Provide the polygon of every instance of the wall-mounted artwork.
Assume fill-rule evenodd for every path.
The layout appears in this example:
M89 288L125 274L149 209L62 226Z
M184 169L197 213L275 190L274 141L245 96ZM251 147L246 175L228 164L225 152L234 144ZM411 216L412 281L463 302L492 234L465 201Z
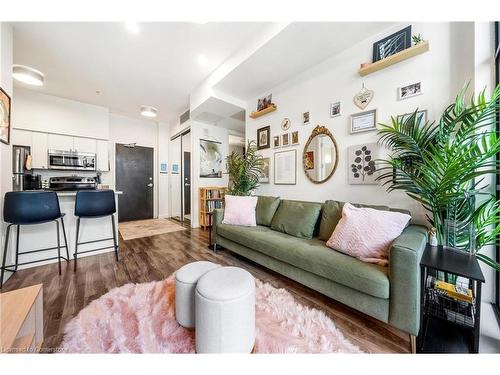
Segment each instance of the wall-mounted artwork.
M290 146L290 133L285 133L281 135L281 146L284 147Z
M302 115L302 121L303 125L308 125L310 122L310 112L308 111L309 112L304 112Z
M304 169L307 170L314 170L315 166L314 161L314 151L306 151L304 161Z
M422 88L422 84L421 82L417 82L409 85L398 88L397 97L398 100L402 100L410 98L416 96L420 95L423 93Z
M279 148L281 145L281 137L279 136L274 136L273 139L273 147L275 148Z
M351 115L351 134L365 132L373 130L377 130L377 109L373 109L370 111L362 112Z
M341 112L340 111L340 102L330 103L330 117L335 117L340 116Z
M10 142L10 131L11 103L11 99L9 95L0 87L0 140L2 143L9 144Z
M160 173L168 173L168 164L165 162L161 162L160 165Z
M174 174L179 174L179 164L173 163L171 166L171 173Z
M417 112L415 121L418 126L423 126L427 121L427 110L421 110ZM415 113L413 112L409 113L407 113L400 115L397 116L397 120L401 123L404 123Z
M366 143L355 146L350 146L348 149L348 168L349 166L348 174L349 178L348 179L349 184L377 184L376 178L378 177L379 173L376 161L379 157L380 147L377 143Z
M354 95L353 100L354 104L359 108L363 110L366 108L373 98L374 96L374 92L375 91L366 89L366 88L363 83L361 90L358 93Z
M257 111L260 111L267 108L268 107L272 104L272 94L270 94L266 96L266 97L258 99Z
M291 134L291 144L294 145L298 145L299 143L299 132L297 131L293 131Z
M200 139L200 178L222 178L223 157L221 149L221 142L214 141L210 140Z
M274 183L278 185L296 185L296 155L297 153L295 149L285 151L275 152L274 157Z
M260 183L269 183L270 179L270 158L268 157L262 159L262 172L261 176L259 180Z
M257 130L257 147L259 150L264 149L270 148L270 126L266 126Z
M373 44L373 57L372 61L375 62L388 57L404 50L411 47L411 25L400 30L378 41Z
M283 131L287 131L290 127L291 126L291 122L289 118L284 118L281 124L281 127Z

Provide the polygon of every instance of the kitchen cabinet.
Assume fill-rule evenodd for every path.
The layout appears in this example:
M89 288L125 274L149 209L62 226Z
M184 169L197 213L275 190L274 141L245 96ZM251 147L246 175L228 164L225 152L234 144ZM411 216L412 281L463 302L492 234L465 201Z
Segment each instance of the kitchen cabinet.
M32 133L33 132L24 130L16 129L12 129L11 140L12 145L19 146L25 146L32 147Z
M53 150L69 151L73 150L74 141L73 143L73 141L74 137L70 136L54 134L48 134L48 149Z
M32 168L37 169L47 169L48 165L48 134L36 132L32 132L32 143L31 147L32 163Z
M96 154L97 152L97 142L95 139L78 137L73 137L73 147L72 149L77 152L92 153Z
M109 160L108 141L102 140L97 140L97 170L100 171L109 171Z

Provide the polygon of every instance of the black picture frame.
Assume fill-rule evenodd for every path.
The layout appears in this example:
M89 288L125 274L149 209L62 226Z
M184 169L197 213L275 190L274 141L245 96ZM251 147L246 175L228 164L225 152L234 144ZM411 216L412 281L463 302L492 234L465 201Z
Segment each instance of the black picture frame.
M373 44L373 55L372 62L375 62L411 47L411 25L406 27L378 41ZM384 45L391 48L387 53L381 54L381 47ZM395 45L391 44L398 43Z
M271 139L270 134L270 126L268 126L257 129L257 148L258 150L270 148L270 143ZM266 144L262 142L262 133L265 133L263 132L268 132L265 135Z
M3 97L1 98L2 101L4 96L7 100L8 121L7 126L7 138L6 140L1 137L0 135L0 141L5 144L8 145L10 144L11 116L11 107L12 109L11 102L11 98L0 86L0 95Z

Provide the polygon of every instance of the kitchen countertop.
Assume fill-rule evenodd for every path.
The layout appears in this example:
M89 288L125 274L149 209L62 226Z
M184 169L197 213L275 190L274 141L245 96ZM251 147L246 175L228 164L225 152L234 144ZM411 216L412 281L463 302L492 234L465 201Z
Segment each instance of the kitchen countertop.
M58 191L56 192L59 197L67 197L76 196L77 192L78 191ZM120 195L124 193L121 191L115 191L116 196L117 195Z

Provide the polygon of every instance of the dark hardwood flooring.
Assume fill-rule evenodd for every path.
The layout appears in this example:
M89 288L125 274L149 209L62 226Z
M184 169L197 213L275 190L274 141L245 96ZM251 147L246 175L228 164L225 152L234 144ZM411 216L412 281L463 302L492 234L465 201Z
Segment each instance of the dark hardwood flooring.
M112 252L79 259L77 273L73 272L73 263L63 264L63 273L59 277L56 263L18 271L4 285L3 292L40 283L44 284L44 331L45 335L44 348L57 348L63 339L65 325L85 306L111 289L130 282L139 283L164 279L184 264L197 260L207 260L226 265L240 266L248 270L257 278L279 288L285 288L293 294L297 301L305 305L322 310L333 319L336 325L348 339L366 352L379 353L410 353L410 340L407 334L352 309L304 286L226 250L220 250L216 254L207 248L208 232L198 229L186 229L188 230L125 241L120 236L120 261L116 262Z

